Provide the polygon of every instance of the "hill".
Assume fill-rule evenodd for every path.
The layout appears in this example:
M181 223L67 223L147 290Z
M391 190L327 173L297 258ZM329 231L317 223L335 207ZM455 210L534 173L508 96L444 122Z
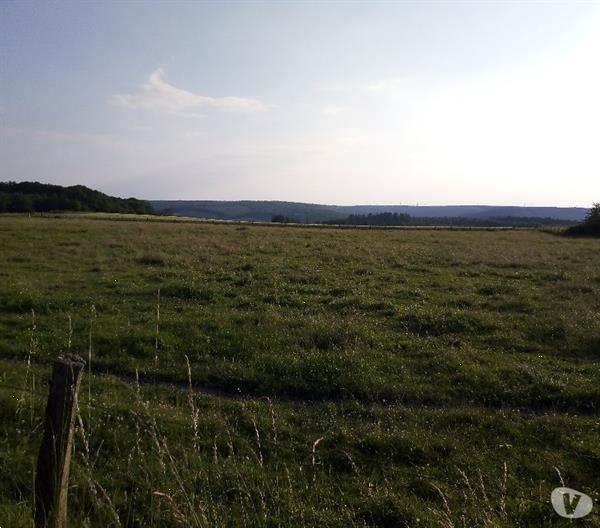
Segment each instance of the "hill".
M292 202L274 201L254 201L250 200L238 201L220 201L164 200L150 202L157 211L166 211L176 215L227 220L260 221L270 221L275 216L283 216L296 219L303 223L313 223L348 216L345 211L337 211L336 206Z
M7 212L21 213L26 212L73 211L122 213L150 214L154 212L153 208L148 202L132 198L125 199L113 197L81 185L65 187L57 185L45 184L37 182L0 182L0 213Z
M588 210L584 208L494 206L467 205L463 206L358 205L350 206L343 206L277 201L229 201L159 200L150 202L159 211L168 211L177 215L232 220L267 221L278 215L297 219L304 223L315 223L346 218L351 215L362 215L388 213L407 214L415 218L437 218L441 217L456 218L504 218L508 217L549 218L573 222L583 221Z

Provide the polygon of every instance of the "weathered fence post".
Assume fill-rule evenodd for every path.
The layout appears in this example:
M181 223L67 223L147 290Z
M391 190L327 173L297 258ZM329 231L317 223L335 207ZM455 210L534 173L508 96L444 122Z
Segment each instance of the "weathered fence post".
M38 457L35 490L34 519L36 528L66 528L68 485L77 395L85 362L79 356L65 355L54 362L51 382L45 415L44 433Z

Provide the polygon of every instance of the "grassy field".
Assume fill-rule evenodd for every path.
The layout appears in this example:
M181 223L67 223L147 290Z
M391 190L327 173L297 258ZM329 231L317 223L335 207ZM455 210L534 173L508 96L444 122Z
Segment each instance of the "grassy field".
M32 473L41 436L47 366L59 353L74 352L91 361L91 375L86 374L81 393L82 427L78 431L69 498L71 526L331 526L442 526L572 526L554 513L548 502L551 489L564 483L600 499L600 240L571 239L536 231L369 230L159 221L128 221L98 217L30 218L2 216L0 224L0 527L31 526ZM580 526L600 526L600 515L589 515Z

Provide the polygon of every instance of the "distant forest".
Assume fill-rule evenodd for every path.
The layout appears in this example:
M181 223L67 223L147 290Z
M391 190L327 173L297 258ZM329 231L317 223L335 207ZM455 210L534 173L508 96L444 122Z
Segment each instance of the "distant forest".
M536 228L548 226L567 225L572 225L573 221L563 220L558 220L554 218L516 217L509 216L505 217L476 218L470 217L412 217L408 214L387 212L376 214L352 214L345 218L323 221L324 224L349 225L396 226L443 226L466 227L529 227Z
M468 219L502 219L502 225L506 225L506 218L534 219L533 225L564 225L573 224L583 221L589 208L466 205L457 206L363 205L328 205L309 203L274 201L254 201L250 200L236 201L178 200L158 200L151 202L155 209L166 214L203 218L268 222L274 218L292 220L298 223L319 223L325 221L345 220L350 215L361 215L389 213L408 214L412 219L423 218L430 223L432 218L460 218L459 224L463 225ZM469 221L468 225L481 225ZM435 224L441 225L436 219ZM492 221L493 226L498 222ZM527 221L528 226L533 224Z
M150 214L154 213L152 205L148 202L132 198L124 199L110 196L81 185L66 187L35 182L0 182L0 213L9 212L13 213L69 211Z

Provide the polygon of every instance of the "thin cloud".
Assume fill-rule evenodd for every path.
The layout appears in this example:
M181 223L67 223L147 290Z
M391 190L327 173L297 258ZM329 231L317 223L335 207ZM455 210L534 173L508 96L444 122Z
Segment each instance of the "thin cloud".
M160 67L150 75L147 82L141 85L136 93L130 94L116 94L111 97L110 101L113 105L129 108L143 109L187 117L203 117L201 110L209 108L214 108L235 111L261 111L267 108L263 102L255 99L239 97L214 97L197 94L174 86L163 80L164 71Z
M390 79L369 83L363 86L363 89L371 93L378 94L384 94L392 96L400 96L406 94L407 89L413 86L417 78L410 76L405 77Z
M342 83L322 86L320 91L329 92L379 95L396 96L406 95L407 91L413 87L417 80L415 76L406 75L408 76L376 80L368 82Z

